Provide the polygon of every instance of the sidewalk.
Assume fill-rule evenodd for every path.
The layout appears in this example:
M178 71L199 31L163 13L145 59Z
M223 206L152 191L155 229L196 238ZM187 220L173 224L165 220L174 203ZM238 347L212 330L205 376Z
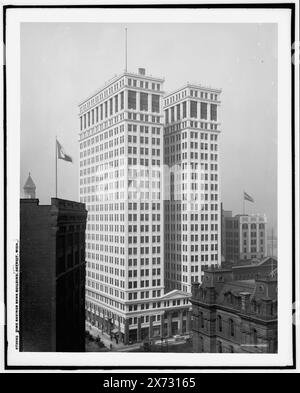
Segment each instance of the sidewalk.
M126 352L135 351L141 348L143 344L142 342L135 343L130 345L125 345L122 341L118 341L117 345L115 340L111 340L109 335L107 333L101 332L101 330L87 322L86 323L86 330L88 330L92 336L96 338L99 336L101 341L102 341L107 349L113 352ZM175 347L183 345L189 345L191 344L187 341L188 335L183 335L176 338L174 337L169 337L164 339L163 344L160 339L153 339L153 345L164 347L169 347L170 349L175 346Z
M97 338L99 335L100 339L109 350L117 352L119 351L121 352L125 352L133 350L140 348L141 343L137 343L130 345L125 345L122 341L118 340L118 345L115 340L111 340L109 335L107 333L101 332L101 330L87 322L86 323L86 330L88 330L92 336L96 338Z

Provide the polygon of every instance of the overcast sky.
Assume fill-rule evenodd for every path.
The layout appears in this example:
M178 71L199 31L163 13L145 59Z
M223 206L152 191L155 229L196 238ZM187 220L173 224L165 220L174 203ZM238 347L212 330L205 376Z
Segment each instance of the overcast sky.
M273 24L129 24L55 23L26 23L21 26L21 193L29 171L37 187L37 196L42 204L50 204L50 197L55 195L55 135L74 160L73 164L59 160L58 197L78 200L79 179L78 174L78 103L96 90L115 75L124 72L124 28L128 27L128 71L136 72L139 67L145 67L147 73L165 78L164 91L169 92L189 82L222 88L220 116L221 124L220 154L221 192L224 209L242 214L243 200L243 189L255 199L255 203L246 203L246 213L266 213L270 226L277 227L277 26Z

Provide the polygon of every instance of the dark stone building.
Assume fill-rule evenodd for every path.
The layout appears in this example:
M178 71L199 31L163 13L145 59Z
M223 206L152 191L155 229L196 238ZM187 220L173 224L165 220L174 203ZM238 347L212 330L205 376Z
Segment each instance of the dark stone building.
M277 353L277 278L276 274L249 280L235 280L233 270L221 268L206 270L202 284L194 283L192 290L192 296L191 301L193 309L192 323L193 341L193 352L224 353Z
M86 218L87 214L84 204L56 198L51 198L51 205L39 205L39 199L21 199L20 204L20 351L52 351L63 352L72 351L76 352L85 351L85 239Z

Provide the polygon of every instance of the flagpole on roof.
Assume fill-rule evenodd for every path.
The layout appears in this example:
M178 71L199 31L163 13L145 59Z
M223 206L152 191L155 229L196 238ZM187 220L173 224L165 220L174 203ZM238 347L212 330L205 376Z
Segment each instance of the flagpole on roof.
M127 28L125 28L125 72L127 72Z
M274 234L273 229L273 225L272 227L272 240L271 245L272 243L271 254L271 265L272 273L274 268L273 265L273 238Z
M55 138L55 188L56 186L55 191L56 189L55 194L57 199L57 135Z

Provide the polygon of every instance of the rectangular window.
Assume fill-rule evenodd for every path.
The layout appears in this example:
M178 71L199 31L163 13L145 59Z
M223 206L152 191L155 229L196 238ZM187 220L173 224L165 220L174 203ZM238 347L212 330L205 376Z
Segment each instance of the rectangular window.
M110 98L109 102L110 112L109 110L110 116L113 114L113 100L114 99Z
M167 108L165 111L165 116L166 122L168 125L169 121L169 111Z
M212 121L217 121L217 105L215 104L211 104L210 109L210 116Z
M177 120L180 120L180 105L179 103L176 107L177 111Z
M174 107L171 107L171 122L174 122L175 118L174 117Z
M190 101L190 117L193 118L197 118L197 102L195 101Z
M201 103L201 119L207 119L207 104L202 102Z
M80 120L80 130L84 129L83 128L83 119L81 115Z
M98 123L99 119L99 107L96 107L95 111L96 109L96 123Z
M121 92L120 95L120 109L123 110L124 108L124 92Z
M128 109L136 109L136 92L134 91L129 90L128 93Z
M159 113L160 105L159 99L159 95L153 94L152 95L152 112L157 113Z
M140 96L140 110L143 111L148 111L148 94L146 93L142 93L141 91Z
M105 118L109 117L108 116L108 103L107 100L104 104L105 108Z
M116 95L115 98L115 113L119 112L118 111L118 95Z
M182 107L182 114L183 118L184 118L188 117L185 115L187 114L186 109L187 107L186 102L183 102Z

